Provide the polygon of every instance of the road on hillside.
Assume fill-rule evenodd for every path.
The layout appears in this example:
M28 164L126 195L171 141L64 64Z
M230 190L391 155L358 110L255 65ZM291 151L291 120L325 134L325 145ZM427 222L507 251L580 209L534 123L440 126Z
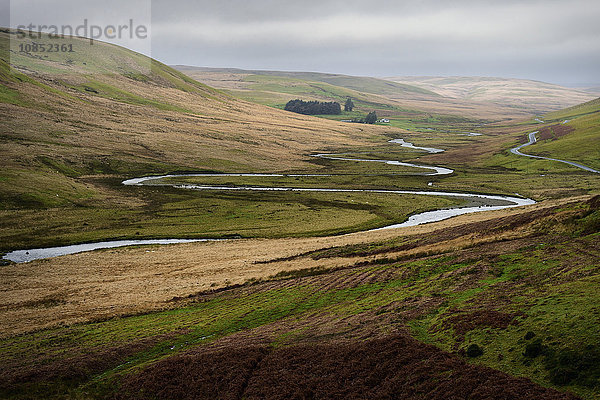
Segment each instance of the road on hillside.
M558 159L539 156L522 153L520 150L525 147L533 144L537 142L536 135L540 131L535 131L528 134L529 142L516 147L511 149L512 154L533 158L560 162L594 173L600 173L600 171L591 168L584 165L569 161Z

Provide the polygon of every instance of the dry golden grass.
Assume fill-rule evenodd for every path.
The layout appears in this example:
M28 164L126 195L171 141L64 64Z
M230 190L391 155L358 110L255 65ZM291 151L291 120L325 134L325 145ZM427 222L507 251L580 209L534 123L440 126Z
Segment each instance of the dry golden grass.
M539 113L562 109L594 99L596 95L583 91L538 81L520 79L477 77L397 77L388 79L395 82L417 86L451 98L504 105L518 106L532 113Z
M252 279L264 279L280 272L316 267L330 268L350 265L377 257L330 258L319 260L305 257L284 261L276 260L315 250L350 244L369 243L402 236L421 235L445 228L457 228L467 223L483 221L549 207L568 202L573 198L540 203L527 207L461 216L436 223L416 227L366 232L333 237L273 239L258 239L102 250L7 266L0 269L0 290L2 294L0 313L1 337L64 324L70 324L121 315L162 309L170 306L170 300L204 291L242 283ZM500 239L501 236L469 235L448 241L441 236L437 243L397 253L387 254L385 256L407 255L431 251L438 252L452 250ZM518 235L519 231L505 235ZM255 262L274 260L268 263Z
M332 100L333 93L337 93L338 99L347 96L374 104L384 104L402 110L416 110L431 113L490 120L510 120L562 109L594 99L594 94L579 90L542 82L518 79L467 77L410 77L388 78L387 81L424 89L442 96L439 97L425 92L404 91L399 87L397 91L390 90L383 84L378 85L382 91L378 92L376 87L369 87L370 90L354 90L350 87L360 87L363 78L345 77L344 82L351 86L318 86L326 81L325 74L270 72L221 69L209 69L186 66L175 66L178 70L198 81L213 87L226 90L237 96L264 104L285 104L295 94L293 88L298 87L302 98L317 100ZM391 116L399 112L381 109L377 112L383 116Z
M1 134L11 139L0 143L7 167L19 167L35 165L35 158L42 156L63 157L75 163L84 163L86 157L111 157L129 162L159 162L191 168L222 168L227 165L251 167L256 170L280 170L312 167L306 162L308 153L338 147L369 144L372 138L400 130L373 126L357 126L303 116L233 99L223 95L213 99L171 88L137 82L120 76L103 76L102 82L141 97L147 97L150 92L154 100L191 111L187 112L163 110L147 106L130 104L76 91L50 78L38 77L39 81L72 96L58 101L45 90L34 84L18 83L18 89L22 97L35 100L35 107L24 107L0 102L0 113L9 117L0 124Z

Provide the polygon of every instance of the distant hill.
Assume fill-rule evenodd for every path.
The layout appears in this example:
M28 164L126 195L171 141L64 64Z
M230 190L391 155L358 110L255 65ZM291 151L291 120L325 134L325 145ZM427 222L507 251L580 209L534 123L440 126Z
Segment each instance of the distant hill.
M557 108L532 107L530 104L520 105L509 102L499 103L447 96L414 84L394 82L382 79L312 72L245 70L229 68L212 68L177 65L174 68L203 83L221 89L234 96L256 103L281 108L291 99L298 98L305 100L332 101L344 102L347 97L351 97L356 105L356 110L363 114L375 110L378 115L391 119L391 125L408 129L419 130L430 128L433 120L438 121L458 117L473 124L484 122L518 119L537 113L550 111ZM360 115L342 115L342 120Z
M578 90L588 93L592 94L593 95L600 96L600 86L592 86L594 87L590 87L578 88Z
M284 77L304 81L321 82L340 87L360 92L382 95L398 96L400 94L410 94L416 96L429 96L440 97L436 93L419 87L414 85L398 83L370 77L361 77L338 74L334 74L311 72L272 71L258 70L246 70L227 68L216 68L196 67L177 65L173 67L185 73L208 73L219 74L228 73L232 75L260 75L276 77Z
M379 115L392 118L405 112L428 113L443 115L451 115L491 121L521 118L528 115L538 115L583 103L596 97L593 87L586 91L537 81L514 79L479 77L403 77L382 79L323 73L255 70L246 70L231 68L213 68L176 65L174 68L203 83L226 91L231 95L257 103L281 108L293 97L301 97L306 100L341 101L348 97L358 100L357 107L363 113L375 109Z
M391 77L386 79L393 82L409 85L416 86L443 96L457 99L487 102L515 107L534 113L540 114L550 111L558 110L591 100L596 97L593 93L538 81L517 79L486 77L442 77L408 76L406 77Z

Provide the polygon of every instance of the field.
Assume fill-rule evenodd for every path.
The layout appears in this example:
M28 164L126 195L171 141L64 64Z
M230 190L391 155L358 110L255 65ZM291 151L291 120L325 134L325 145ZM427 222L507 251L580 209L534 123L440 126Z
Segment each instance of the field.
M414 85L337 75L179 68L194 77L206 74L224 90L215 89L159 62L121 48L100 43L92 49L73 38L79 51L65 59L41 58L0 49L0 125L0 149L4 156L0 180L0 252L112 239L171 238L229 239L199 243L110 249L0 266L0 397L12 399L45 398L75 399L88 398L355 398L594 399L600 395L599 252L600 176L557 162L525 158L509 152L535 130L541 140L526 151L598 167L598 100L538 116L526 108L445 97ZM369 230L400 222L418 212L467 204L458 198L377 193L197 191L167 186L123 186L122 181L137 177L181 173L278 173L284 176L216 176L163 178L162 183L203 185L351 189L409 189L525 196L538 202L530 206L466 215L412 228ZM390 124L370 126L299 115L277 109L289 95L318 100L355 98L359 115L370 108L393 120ZM352 158L402 161L454 169L450 175L425 176L419 168L311 157L322 152ZM388 142L397 138L446 151L432 154ZM0 30L1 46L14 31Z
M260 398L273 385L308 380L310 390L331 395L330 390L342 390L323 376L298 367L308 360L327 369L341 362L358 363L353 375L367 380L399 375L385 367L387 360L421 372L415 379L395 380L379 388L386 393L424 391L436 398L436 386L418 386L425 374L447 377L448 381L464 380L469 391L491 390L487 395L496 398L511 384L516 395L533 390L541 396L565 398L555 393L482 367L486 365L514 376L523 376L543 385L572 391L591 399L597 392L598 313L595 287L598 279L598 197L591 200L541 207L506 216L452 226L431 227L417 235L409 231L344 245L323 243L315 249L270 261L255 252L253 268L273 271L272 263L297 262L305 269L286 270L222 291L200 291L190 296L172 296L175 291L163 291L163 307L169 310L67 326L5 338L0 342L5 363L1 379L4 393L19 397L24 394L50 395L53 390L104 396L122 383L121 394L170 398L194 381L193 393L203 399L215 390L224 397L233 391ZM52 314L67 322L70 300L51 297L14 306L18 309L39 309L42 321ZM359 354L372 352L379 346L388 349L373 369ZM81 295L77 296L94 309L102 304L103 296ZM98 252L117 254L116 259L147 249ZM409 360L399 356L412 347L419 356ZM215 360L211 367L195 368L208 358ZM472 359L473 367L467 367L460 354ZM442 351L416 341L410 337L438 346ZM77 266L86 258L70 256ZM165 385L179 388L175 393L165 389ZM342 362L337 353L349 352ZM176 252L168 260L177 265ZM563 364L564 356L577 364ZM300 389L291 385L289 395ZM140 256L126 258L144 262ZM186 245L192 252L199 245ZM127 277L123 269L119 279ZM30 268L39 269L44 262ZM472 377L485 376L484 381Z

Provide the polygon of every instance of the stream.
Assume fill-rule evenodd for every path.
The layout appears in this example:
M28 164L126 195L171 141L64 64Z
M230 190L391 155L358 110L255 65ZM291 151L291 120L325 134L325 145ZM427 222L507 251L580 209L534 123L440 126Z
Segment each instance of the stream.
M378 230L414 226L444 220L455 216L478 212L497 210L534 204L533 200L520 197L467 193L428 191L398 190L311 188L277 187L201 185L157 182L165 178L192 177L315 177L332 176L328 174L282 174L226 173L222 174L210 173L195 173L191 174L172 174L160 176L149 176L130 179L123 181L122 185L135 186L167 186L190 190L247 191L325 192L346 193L352 192L373 193L383 193L393 195L412 195L441 196L464 200L469 200L471 204L461 207L434 210L412 215L405 222L374 229ZM129 240L107 241L56 247L13 251L3 256L3 259L19 263L94 250L137 245L186 243L210 241L218 239L151 239L149 240ZM421 173L405 173L411 175L435 176L452 174L454 170L443 167L421 165L392 160L372 159L359 159L346 157L342 154L316 154L311 156L329 159L360 162L375 162L423 169L428 171ZM440 149L415 146L401 139L393 139L389 143L395 143L405 147L430 153L439 153L445 151ZM517 151L526 145L513 149L513 153L525 155Z

